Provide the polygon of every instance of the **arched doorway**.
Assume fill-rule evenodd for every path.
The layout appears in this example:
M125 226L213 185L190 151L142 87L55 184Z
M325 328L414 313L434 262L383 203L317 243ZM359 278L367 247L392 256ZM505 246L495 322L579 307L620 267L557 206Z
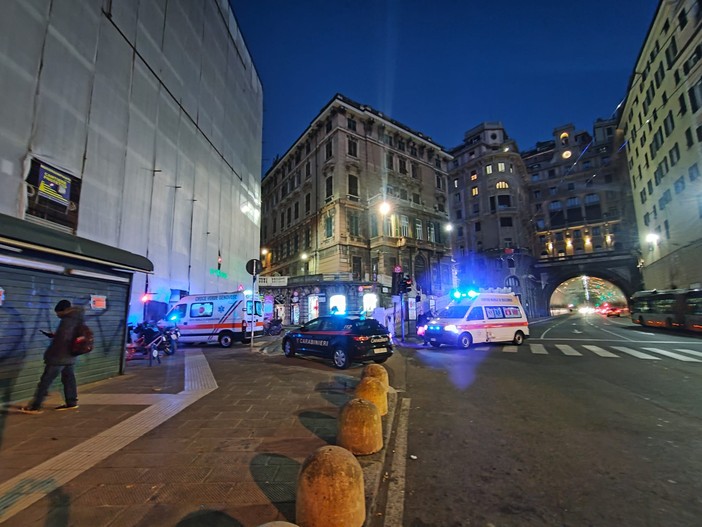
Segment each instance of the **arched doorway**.
M431 274L429 271L426 259L423 255L419 254L415 257L414 264L415 282L417 286L423 293L427 294L431 293Z

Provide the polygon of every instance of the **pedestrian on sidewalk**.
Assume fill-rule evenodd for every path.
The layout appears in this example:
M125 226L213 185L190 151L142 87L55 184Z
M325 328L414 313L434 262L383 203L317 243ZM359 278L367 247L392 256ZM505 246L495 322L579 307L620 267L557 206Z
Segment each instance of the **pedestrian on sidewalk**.
M54 310L60 321L59 326L54 333L41 331L52 340L44 354L45 367L37 387L34 398L28 406L21 409L22 413L36 414L41 413L42 404L53 381L60 373L64 394L65 404L56 408L57 410L72 409L78 408L77 387L74 370L76 358L73 354L73 344L78 326L83 323L84 312L82 307L71 305L70 301L63 299L56 304Z

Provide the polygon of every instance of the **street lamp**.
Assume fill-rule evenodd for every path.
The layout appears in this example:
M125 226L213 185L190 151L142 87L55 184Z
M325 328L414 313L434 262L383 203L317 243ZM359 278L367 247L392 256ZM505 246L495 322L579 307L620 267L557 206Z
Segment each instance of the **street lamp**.
M305 277L305 281L306 283L307 269L309 255L305 252L304 251L301 255L301 259L303 263L303 269Z

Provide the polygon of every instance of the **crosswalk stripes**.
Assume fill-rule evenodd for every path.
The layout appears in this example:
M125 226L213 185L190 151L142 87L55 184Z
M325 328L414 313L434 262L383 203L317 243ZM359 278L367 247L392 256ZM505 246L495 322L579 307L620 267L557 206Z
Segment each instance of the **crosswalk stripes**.
M649 355L630 348L617 346L612 347L617 350L641 359L648 360L660 360L660 358Z
M548 352L543 344L529 344L530 349L531 347L531 352L534 354L548 354Z
M549 343L548 346L540 343L530 342L520 346L509 344L485 344L470 347L472 351L485 353L498 352L514 354L521 353L529 353L535 355L550 355L555 356L562 355L576 357L581 357L589 355L583 349L599 357L606 358L622 358L622 353L642 360L659 360L663 357L690 363L702 363L702 351L682 348L676 348L671 351L653 347L641 347L640 350L624 346L606 346L620 354L613 352L600 346L588 344L582 344L574 345ZM576 350L577 346L581 351Z
M564 355L571 356L581 356L582 354L575 350L572 346L568 345L564 345L558 344L556 346Z
M697 359L676 353L665 350L654 348L645 347L644 349L648 351L672 358L682 361L687 362L702 362Z
M585 348L592 352L601 357L614 358L620 358L619 356L608 351L598 346L592 345L584 345Z

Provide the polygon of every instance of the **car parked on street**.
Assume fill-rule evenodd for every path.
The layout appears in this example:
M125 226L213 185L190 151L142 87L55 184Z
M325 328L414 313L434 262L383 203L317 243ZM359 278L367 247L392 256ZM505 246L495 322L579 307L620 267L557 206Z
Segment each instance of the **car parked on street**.
M376 320L353 315L331 315L320 317L312 320L300 327L287 332L283 339L282 344L283 351L286 357L293 357L297 354L311 355L331 359L335 367L342 369L348 368L352 362L361 362L372 361L376 363L384 363L393 353L393 345L392 338L388 329Z

